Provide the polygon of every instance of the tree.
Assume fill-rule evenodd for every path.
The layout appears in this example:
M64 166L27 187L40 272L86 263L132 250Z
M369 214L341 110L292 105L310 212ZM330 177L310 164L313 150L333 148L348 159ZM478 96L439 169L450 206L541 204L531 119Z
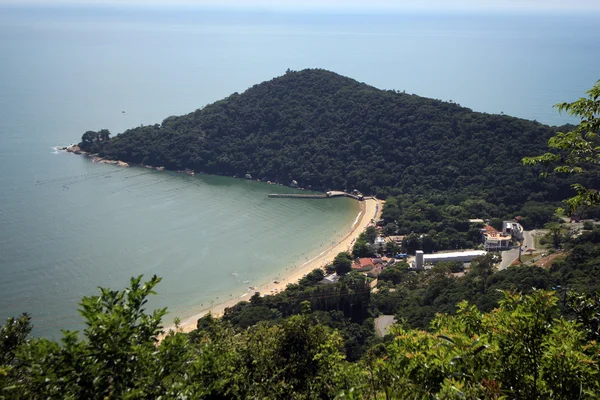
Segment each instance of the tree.
M424 253L431 253L434 251L435 247L435 242L433 237L429 235L425 235L422 240L422 242L421 246Z
M402 249L401 248L396 242L392 240L387 242L385 247L385 251L391 255L391 256L395 256L396 254L400 253Z
M408 264L403 262L399 262L392 266L385 269L380 273L378 278L380 282L388 281L395 285L399 284L403 279L406 275L408 270Z
M333 265L337 274L341 276L351 271L352 259L350 255L346 252L341 252L334 258Z
M110 139L110 131L106 129L103 129L98 132L98 139L104 142L109 141Z
M598 343L587 341L578 324L556 316L558 299L552 292L534 291L530 296L505 292L499 307L484 315L474 306L464 301L458 304L456 315L437 315L431 324L430 332L406 329L400 325L391 328L393 338L386 346L374 347L368 354L365 366L373 395L362 398L475 398L488 399L595 398L600 386L598 379Z
M554 248L556 249L560 248L560 246L562 239L562 224L556 222L546 223L545 227L548 231L547 235Z
M153 289L161 280L155 276L143 284L140 277L132 278L130 288L120 291L101 288L98 296L84 297L80 304L80 312L87 326L81 337L78 332L64 331L61 345L46 339L23 339L29 330L28 317L24 316L2 328L5 346L9 350L18 342L18 347L14 354L17 360L7 373L21 398L87 398L91 399L108 398L155 398L163 394L170 381L162 380L188 360L183 353L185 338L167 340L165 346L157 352L158 337L162 332L161 320L167 309L160 309L148 314L145 310L148 295L153 294Z
M417 234L411 233L411 234L404 238L403 245L406 249L408 254L415 254L416 250L420 249L422 247L421 244L421 240Z
M0 328L0 365L11 364L15 356L15 351L21 344L25 343L27 336L31 333L32 327L30 323L31 317L25 313L18 318L10 318L7 320L5 325Z
M474 282L476 286L477 286L481 293L484 293L487 286L488 277L494 273L494 265L496 260L492 253L487 253L486 255L477 257L472 260L469 274L470 273L474 278Z
M522 158L525 165L545 164L543 165L559 164L553 168L553 173L563 173L580 174L591 166L596 166L600 164L600 138L598 134L600 130L600 79L590 90L585 93L589 96L570 103L565 102L554 105L561 112L565 111L570 115L581 118L581 122L575 129L569 132L559 132L548 141L548 147L554 152L548 152L540 156ZM594 206L600 204L600 192L592 188L586 187L576 182L572 187L577 194L565 201L569 212L573 212L583 206ZM548 172L543 172L541 176L546 176Z
M361 234L353 246L352 253L354 257L369 257L373 255L373 252L366 239Z
M301 286L310 286L315 284L319 282L324 279L325 275L322 269L318 268L315 268L297 283Z
M97 141L98 137L98 136L97 132L91 131L86 131L82 136L82 142L80 143L80 147L85 148L87 148L93 145Z
M368 243L374 243L378 235L377 229L373 226L368 226L370 227L367 227L364 233L365 238Z
M383 233L386 235L393 235L397 233L398 227L395 223L391 222L385 225L383 229Z

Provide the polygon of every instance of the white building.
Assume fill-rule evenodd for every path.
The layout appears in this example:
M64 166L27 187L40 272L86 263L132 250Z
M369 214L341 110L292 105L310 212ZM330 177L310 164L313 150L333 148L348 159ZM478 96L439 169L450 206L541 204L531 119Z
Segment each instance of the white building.
M424 265L429 264L435 264L439 262L459 262L463 263L467 262L471 262L474 258L485 255L488 252L481 250L476 250L457 252L430 254L424 255L422 251L418 250L416 253L416 269L423 269Z
M511 248L511 235L495 234L485 235L484 244L484 249L487 251L500 251L507 250Z
M373 244L370 245L372 250L376 252L380 252L384 250L386 241L385 240L383 237L379 236L375 239L375 240Z
M417 250L416 252L415 265L416 269L423 269L424 265L424 254L422 250Z
M498 231L489 225L482 229L484 245L484 249L487 251L498 251L507 250L511 248L511 236L507 234Z
M518 223L514 221L505 221L503 222L503 226L502 233L505 235L510 235L514 238L520 241L524 240L523 239L523 234L524 230L522 226Z

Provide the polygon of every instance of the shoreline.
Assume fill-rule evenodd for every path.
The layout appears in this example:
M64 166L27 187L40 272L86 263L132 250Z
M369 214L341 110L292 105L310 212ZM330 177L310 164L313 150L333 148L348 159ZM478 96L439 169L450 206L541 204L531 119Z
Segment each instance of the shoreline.
M258 286L253 290L249 290L246 294L218 304L214 304L210 307L205 307L199 312L180 320L178 330L172 323L164 328L166 336L170 331L186 332L190 332L196 329L197 320L209 313L216 317L221 317L224 313L225 309L231 307L240 302L249 299L255 292L259 292L263 296L268 295L276 289L283 292L289 283L297 283L305 275L315 269L322 268L333 260L338 253L350 250L355 240L372 222L377 220L381 214L383 201L370 198L368 198L360 202L360 211L352 225L346 234L336 243L301 265L281 273L281 279L276 284L272 281Z
M277 283L272 280L248 290L243 294L219 303L212 303L210 307L203 307L201 311L190 316L180 319L178 330L173 322L164 328L165 333L160 336L159 340L171 331L190 332L196 329L198 319L209 313L216 317L221 317L224 313L225 309L231 307L240 302L248 300L256 291L263 296L283 291L291 283L296 283L306 275L315 269L323 269L325 265L332 262L337 254L344 251L350 251L354 242L363 231L373 222L380 218L384 201L369 197L365 197L359 204L359 213L345 235L334 244L329 246L320 253L309 260L298 266L289 266L278 274ZM64 147L57 147L57 150L64 150L68 153L90 157L94 163L101 163L114 165L120 167L130 167L128 163L121 161L106 160L95 154L84 152L76 144ZM164 171L165 167L154 167L140 164L139 167ZM193 176L195 172L189 170L179 171ZM173 320L179 317L173 314Z

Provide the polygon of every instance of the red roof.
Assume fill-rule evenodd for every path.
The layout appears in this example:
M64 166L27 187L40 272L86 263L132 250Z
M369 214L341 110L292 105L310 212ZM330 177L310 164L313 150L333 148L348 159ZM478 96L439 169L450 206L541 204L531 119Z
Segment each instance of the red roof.
M498 233L498 230L497 230L493 227L489 225L486 225L484 229L485 229L486 233Z
M353 264L354 268L361 269L361 268L372 267L374 266L372 260L369 258L360 258Z

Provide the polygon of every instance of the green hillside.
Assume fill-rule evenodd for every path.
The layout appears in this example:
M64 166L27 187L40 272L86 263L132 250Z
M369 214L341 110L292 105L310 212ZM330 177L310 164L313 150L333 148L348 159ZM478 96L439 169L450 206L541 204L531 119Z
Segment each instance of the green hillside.
M130 129L109 140L95 140L100 132L87 132L81 148L107 158L177 170L188 169L208 173L243 177L248 174L255 178L289 184L295 179L301 187L317 189L355 189L382 197L404 193L458 192L479 197L497 204L521 204L530 199L549 201L563 199L568 186L563 179L538 180L538 170L521 166L521 158L543 153L555 129L538 123L508 116L479 113L456 104L373 87L325 70L309 69L285 74L183 116L166 118L161 124Z

